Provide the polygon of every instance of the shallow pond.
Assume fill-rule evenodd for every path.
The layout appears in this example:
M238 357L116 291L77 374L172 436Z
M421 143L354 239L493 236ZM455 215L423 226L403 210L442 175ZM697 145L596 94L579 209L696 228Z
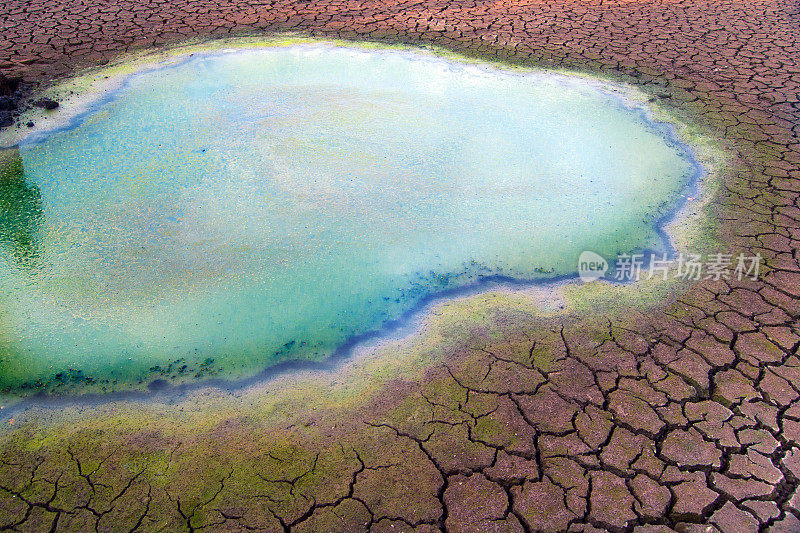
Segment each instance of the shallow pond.
M125 384L165 376L250 375L279 360L324 357L353 336L381 328L431 294L472 284L491 274L529 280L574 274L579 253L589 249L606 256L666 246L656 227L697 171L690 154L667 131L605 85L585 78L542 72L507 71L410 52L311 45L197 54L179 62L138 72L66 127L22 142L17 160L7 158L0 188L0 390L72 381Z

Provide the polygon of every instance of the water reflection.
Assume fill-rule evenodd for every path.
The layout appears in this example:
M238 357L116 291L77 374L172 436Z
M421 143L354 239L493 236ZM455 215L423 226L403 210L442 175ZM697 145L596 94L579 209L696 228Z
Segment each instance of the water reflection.
M9 252L13 263L23 270L33 270L38 266L41 255L39 232L43 219L43 213L41 193L36 185L26 183L23 161L17 148L0 150L0 247L6 256Z

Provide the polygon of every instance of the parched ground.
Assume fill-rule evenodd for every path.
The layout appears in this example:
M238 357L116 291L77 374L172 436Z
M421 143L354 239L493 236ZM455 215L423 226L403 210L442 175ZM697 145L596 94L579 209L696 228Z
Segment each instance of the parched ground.
M0 437L0 530L83 530L468 531L800 531L800 333L796 322L800 309L800 138L800 17L796 4L779 0L479 1L320 0L316 1L156 0L6 0L0 8L0 71L10 78L20 74L29 85L109 60L131 50L168 44L189 38L286 31L345 38L435 44L461 52L530 64L589 70L637 84L686 119L721 138L733 159L707 212L719 222L719 239L733 252L761 253L767 265L759 281L704 281L652 307L624 315L593 310L543 318L504 306L491 307L477 319L440 328L435 356L428 353L412 371L382 373L379 359L347 371L368 378L368 388L339 378L283 396L280 390L252 391L232 398L212 391L177 403L100 406L20 420Z

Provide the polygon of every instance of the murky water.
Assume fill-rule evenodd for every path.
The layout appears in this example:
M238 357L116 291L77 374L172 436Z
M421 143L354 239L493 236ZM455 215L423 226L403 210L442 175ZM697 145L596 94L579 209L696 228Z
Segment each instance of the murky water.
M162 376L248 375L285 358L322 358L351 336L375 329L413 307L426 294L475 282L479 276L497 274L526 279L573 274L579 253L587 248L605 255L663 246L654 224L672 205L695 171L689 156L656 125L598 84L578 78L544 73L518 74L405 52L302 46L194 56L178 64L141 72L129 78L118 92L69 127L20 145L20 159L7 158L0 188L0 390L15 391L24 383L101 382L111 387Z

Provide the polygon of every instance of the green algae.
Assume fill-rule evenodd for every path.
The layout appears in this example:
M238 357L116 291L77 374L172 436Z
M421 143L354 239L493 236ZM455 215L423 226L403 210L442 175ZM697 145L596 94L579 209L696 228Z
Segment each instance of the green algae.
M39 233L44 216L41 194L37 186L26 182L23 162L17 149L0 151L0 247L5 247L10 253L11 260L20 268L26 270L34 270L39 261Z

